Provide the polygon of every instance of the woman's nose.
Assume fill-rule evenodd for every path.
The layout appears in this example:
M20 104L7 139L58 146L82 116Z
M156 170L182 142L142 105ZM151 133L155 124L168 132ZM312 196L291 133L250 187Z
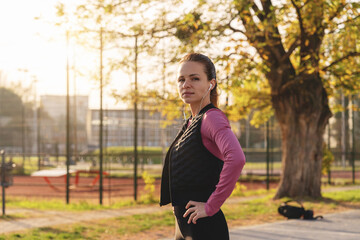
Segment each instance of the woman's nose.
M185 80L183 84L183 88L187 88L191 86L190 81L189 80Z

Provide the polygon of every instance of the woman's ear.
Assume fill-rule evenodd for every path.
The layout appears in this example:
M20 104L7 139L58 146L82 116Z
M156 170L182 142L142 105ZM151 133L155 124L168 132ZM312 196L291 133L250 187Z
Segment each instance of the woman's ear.
M211 79L213 80L210 80L210 84L212 85L211 90L215 88L216 84L216 80L215 79Z

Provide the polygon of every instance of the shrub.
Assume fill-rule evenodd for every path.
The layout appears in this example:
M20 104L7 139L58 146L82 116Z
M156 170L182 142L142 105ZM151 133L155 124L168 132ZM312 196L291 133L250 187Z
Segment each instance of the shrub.
M246 191L246 189L247 189L245 185L241 185L240 182L237 182L233 191L231 195L232 196L244 196L244 191Z
M323 150L322 167L322 172L323 174L327 174L330 171L331 165L334 161L334 156L331 151L327 148L325 142L323 145Z
M155 191L155 178L151 176L145 171L142 173L142 177L145 183L145 189L146 193L142 196L141 201L146 204L156 202L155 195L154 197Z

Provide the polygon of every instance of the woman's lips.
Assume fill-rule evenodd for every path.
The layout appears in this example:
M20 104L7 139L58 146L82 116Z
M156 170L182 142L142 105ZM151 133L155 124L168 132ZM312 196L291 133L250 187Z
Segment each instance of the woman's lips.
M193 93L189 92L185 92L181 95L184 97L187 97L193 95Z

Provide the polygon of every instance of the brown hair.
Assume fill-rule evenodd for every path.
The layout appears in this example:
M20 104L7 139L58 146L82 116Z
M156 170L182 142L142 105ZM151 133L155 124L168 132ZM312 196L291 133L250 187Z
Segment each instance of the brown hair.
M193 61L191 62L198 62L203 64L204 66L204 71L207 76L209 82L213 79L217 80L216 79L216 71L214 63L212 62L210 58L202 54L198 53L190 53L186 55L180 60L180 63ZM216 107L218 107L218 99L217 86L217 82L216 82L214 87L213 88L210 92L210 100L212 104Z

